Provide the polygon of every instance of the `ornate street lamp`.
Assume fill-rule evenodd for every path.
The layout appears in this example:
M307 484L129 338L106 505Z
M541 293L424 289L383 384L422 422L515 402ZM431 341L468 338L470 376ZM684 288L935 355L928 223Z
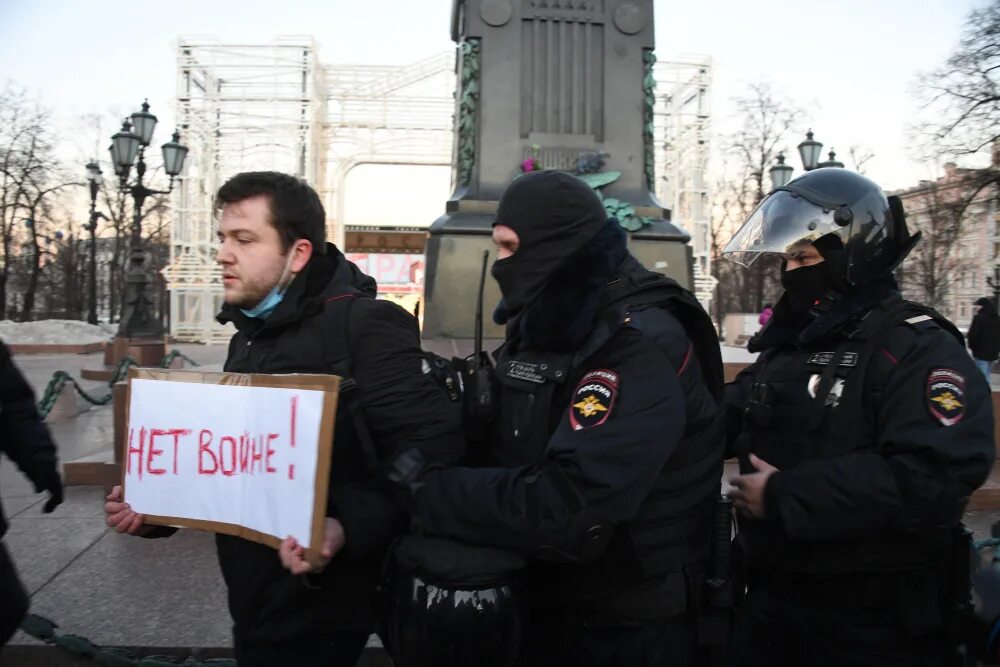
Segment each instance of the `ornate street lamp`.
M818 168L828 168L832 167L837 168L844 168L845 164L837 160L835 152L832 147L828 154L828 160L822 162L817 165Z
M783 152L778 154L775 164L769 169L769 173L772 183L772 188L778 188L787 184L791 179L793 168L789 165L785 164L785 157Z
M133 198L134 212L130 243L129 261L125 281L125 304L117 336L124 337L161 338L163 334L162 319L153 315L152 302L147 294L147 289L152 281L149 275L149 263L141 232L142 208L147 197L158 194L167 194L172 191L175 178L181 173L188 148L180 144L179 132L175 131L171 141L162 146L164 168L169 177L169 186L167 190L153 190L144 185L143 180L146 170L144 151L150 145L157 122L157 117L149 112L149 105L147 100L142 106L142 110L134 113L123 123L122 130L112 137L111 155L120 179L120 188L129 191ZM136 180L130 187L127 182L129 171L135 161Z
M836 153L830 149L828 160L819 163L819 159L823 144L815 139L811 129L807 131L806 139L799 144L797 148L805 171L810 171L814 169L827 167L844 168L844 164L836 159ZM769 170L773 188L780 188L792 180L793 170L792 166L785 163L785 157L782 151L776 158L776 162Z
M88 323L97 324L96 255L96 233L97 221L101 219L108 220L107 216L96 210L96 202L99 189L103 182L101 169L95 160L86 164L87 176L90 192L90 208L89 223L86 228L90 234L89 282L88 289L88 298L89 302L88 313Z
M806 139L798 145L798 149L803 166L805 171L809 171L817 167L823 144L814 140L812 131L810 128L807 132Z

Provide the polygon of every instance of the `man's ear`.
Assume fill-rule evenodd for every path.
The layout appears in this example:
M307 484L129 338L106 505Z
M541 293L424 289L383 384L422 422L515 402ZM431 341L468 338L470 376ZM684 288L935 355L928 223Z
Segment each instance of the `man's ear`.
M301 272L310 260L313 253L313 247L311 242L305 239L297 239L294 243L290 251L293 255L289 270L296 274Z

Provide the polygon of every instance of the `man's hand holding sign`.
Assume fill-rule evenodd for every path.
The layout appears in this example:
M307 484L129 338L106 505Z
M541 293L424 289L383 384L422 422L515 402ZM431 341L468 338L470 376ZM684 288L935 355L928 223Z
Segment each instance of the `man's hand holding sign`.
M344 530L337 520L325 516L334 419L339 379L332 375L247 375L139 370L130 375L129 417L123 461L123 490L116 487L107 498L108 523L123 533L146 534L151 524L189 527L236 535L278 548L286 540L281 558L291 570L306 572L324 567L344 544Z

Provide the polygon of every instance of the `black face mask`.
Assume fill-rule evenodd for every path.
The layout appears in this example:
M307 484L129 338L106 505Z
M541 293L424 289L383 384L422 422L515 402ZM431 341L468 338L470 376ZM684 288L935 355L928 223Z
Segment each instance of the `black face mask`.
M500 289L502 298L493 315L494 322L505 325L508 320L516 315L524 308L527 295L522 293L524 290L520 289L516 276L517 268L512 262L513 256L495 260L490 271L491 275L497 282Z
M798 313L805 313L830 290L825 263L825 261L811 266L800 267L791 271L783 270L781 276L781 283L785 290L791 310Z
M490 271L497 281L503 296L503 305L508 316L515 316L536 300L555 271L598 233L608 220L603 205L591 188L575 176L558 171L541 171L527 174L515 179L500 198L495 224L508 227L518 235L519 244L516 253L508 258L497 260Z

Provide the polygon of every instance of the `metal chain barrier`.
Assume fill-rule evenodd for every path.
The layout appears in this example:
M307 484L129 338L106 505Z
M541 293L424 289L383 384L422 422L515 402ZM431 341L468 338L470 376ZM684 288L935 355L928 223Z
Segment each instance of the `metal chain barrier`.
M57 624L47 618L34 614L28 614L22 622L20 628L27 634L51 646L55 646L79 658L93 659L97 664L109 667L236 667L236 660L229 658L220 658L200 660L192 656L183 659L174 656L162 655L137 656L124 649L112 647L102 647L82 636L56 633Z
M87 393L73 377L65 371L60 370L55 372L38 404L38 409L43 419L49 415L66 383L71 383L78 394L91 404L100 406L108 404L113 399L113 391L102 397L94 397ZM113 371L112 376L108 382L108 386L112 387L126 377L130 367L140 365L132 356L124 356ZM193 366L199 366L197 362L178 351L174 350L161 359L160 368L168 368L175 359L182 358Z
M185 355L178 350L173 350L164 357L160 364L160 368L168 368L176 358L180 358L186 361L193 366L198 366L199 364L189 357Z

